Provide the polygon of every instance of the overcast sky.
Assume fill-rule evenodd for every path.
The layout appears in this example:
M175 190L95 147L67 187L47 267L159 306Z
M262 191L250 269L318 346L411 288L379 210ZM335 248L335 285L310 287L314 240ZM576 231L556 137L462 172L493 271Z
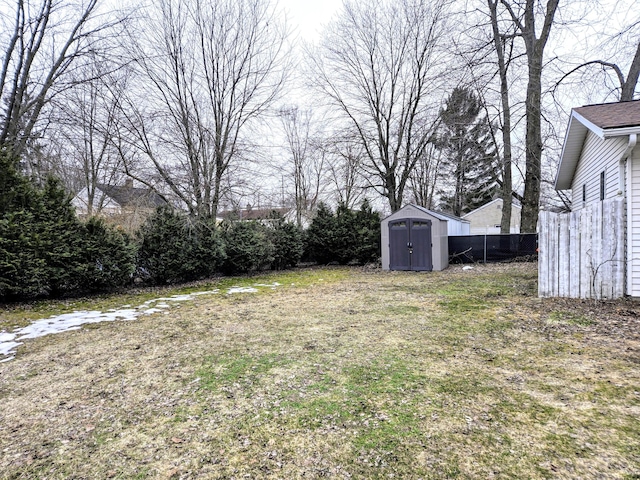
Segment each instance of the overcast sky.
M302 39L312 42L318 39L323 26L327 24L335 13L339 10L342 4L342 0L279 0L279 4L287 13L288 19L292 28Z

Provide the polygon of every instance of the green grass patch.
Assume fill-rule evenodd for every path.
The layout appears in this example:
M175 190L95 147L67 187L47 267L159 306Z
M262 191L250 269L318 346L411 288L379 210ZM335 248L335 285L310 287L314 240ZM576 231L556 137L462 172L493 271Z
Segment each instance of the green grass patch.
M617 317L610 335L605 327L616 305L538 299L530 288L536 277L535 265L497 265L422 274L386 273L343 268L313 269L216 280L186 287L148 292L153 298L208 289L279 283L275 291L267 288L256 294L199 296L164 315L150 316L135 322L115 322L104 328L25 341L14 360L1 364L0 478L132 478L136 475L158 478L405 478L410 479L541 478L633 478L640 470L640 387L634 332L629 328L635 304L623 304L624 322ZM591 317L598 328L565 328L570 324L579 326ZM123 297L114 307L133 302Z
M593 321L584 315L583 314L569 311L553 311L549 314L548 323L553 324L563 324L583 326L588 326L593 324Z
M200 379L199 384L201 388L213 391L219 391L221 387L229 387L241 382L245 385L253 385L260 382L261 378L271 370L276 367L285 365L287 362L280 356L272 354L257 357L253 357L245 355L231 355L209 357L206 361L204 366L197 371L198 378Z

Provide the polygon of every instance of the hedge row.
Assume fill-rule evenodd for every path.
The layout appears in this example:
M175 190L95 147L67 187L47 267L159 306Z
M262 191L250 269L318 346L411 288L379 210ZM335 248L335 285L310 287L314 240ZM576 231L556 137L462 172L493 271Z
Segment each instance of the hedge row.
M376 261L380 254L379 217L366 202L359 211L353 212L344 206L339 206L335 214L322 205L314 222L306 233L277 216L263 222L224 221L220 226L210 219L195 219L168 208L160 208L146 220L133 238L95 218L83 223L78 219L68 197L57 181L51 180L42 188L38 188L17 172L15 163L6 155L0 154L0 301L43 296L56 296L108 290L127 285L136 279L151 284L166 284L206 278L218 272L230 275L268 269L284 269L296 266L304 254L306 259L324 264L334 262L344 264Z
M143 280L155 284L180 282L209 277L218 271L229 275L268 269L278 269L289 268L297 264L302 256L303 248L302 233L293 225L276 216L263 223L253 221L245 222L236 221L224 222L219 226L212 220L193 219L181 213L168 208L159 208L143 225L136 235L139 245L137 257L137 276Z
M135 268L135 246L128 236L109 227L100 220L92 219L85 223L78 220L66 194L57 181L50 179L43 188L37 188L17 172L15 164L7 155L0 154L0 298L17 298L64 294L68 292L107 290L124 284L130 280Z

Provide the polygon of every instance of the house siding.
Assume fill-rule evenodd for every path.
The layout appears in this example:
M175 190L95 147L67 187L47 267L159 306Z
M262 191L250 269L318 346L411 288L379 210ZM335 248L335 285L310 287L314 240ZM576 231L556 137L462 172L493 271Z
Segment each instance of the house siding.
M503 199L497 199L463 216L463 219L470 221L470 235L496 234L500 234L500 227L494 227L501 224L502 215ZM521 207L512 204L511 223L510 233L520 233L520 226Z
M628 168L630 179L628 183L628 191L627 200L628 204L627 219L627 250L626 254L627 260L627 286L626 293L631 296L636 297L640 297L640 148L635 148L629 161Z
M600 201L600 178L601 172L605 171L605 185L604 198L612 198L619 194L620 190L619 175L619 161L627 145L627 137L617 137L604 140L589 130L583 148L576 170L572 184L572 210L579 210L589 203ZM583 202L583 185L586 185L586 201Z

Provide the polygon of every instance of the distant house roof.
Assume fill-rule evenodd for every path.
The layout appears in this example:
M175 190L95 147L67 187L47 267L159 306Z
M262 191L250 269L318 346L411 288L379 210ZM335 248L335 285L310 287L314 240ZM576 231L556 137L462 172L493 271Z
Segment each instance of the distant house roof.
M471 216L476 213L493 205L504 202L502 198L497 198L469 212L462 216L462 219L466 219L467 217ZM518 202L514 201L512 203L512 208L518 210L522 208Z
M568 125L555 183L555 189L560 190L569 189L578 163L587 134L589 130L602 139L631 134L640 134L640 100L635 101L590 105L576 108L572 110Z
M250 208L238 210L229 210L218 213L218 217L225 219L230 219L234 218L242 220L261 220L270 218L275 213L284 216L292 210L290 208L282 207L268 207L266 208Z
M141 206L153 208L168 204L163 198L151 189L143 188L133 187L131 182L127 181L124 185L117 185L97 184L96 187L122 207L132 206Z

